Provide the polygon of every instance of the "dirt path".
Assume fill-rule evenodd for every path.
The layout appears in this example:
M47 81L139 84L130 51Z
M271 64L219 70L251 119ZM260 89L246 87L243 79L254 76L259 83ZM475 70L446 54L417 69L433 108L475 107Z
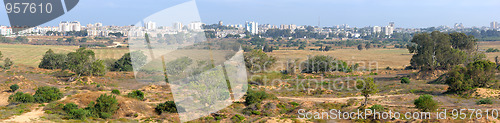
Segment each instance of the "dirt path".
M18 116L15 116L9 119L0 122L14 122L18 123L23 122L21 123L37 122L41 122L39 121L38 121L40 117L44 115L43 107L38 107L39 105L39 104L35 106L35 109L34 109L30 112L25 113ZM39 109L36 109L37 108Z
M364 99L364 97L362 96L357 96L359 97L354 97L336 98L318 98L300 97L277 97L280 99L287 99L299 101L304 101L321 102L337 102L344 103L348 101L346 100L353 99ZM402 95L393 95L375 96L370 96L369 99L384 98L394 97L398 97L407 96L404 94L400 94Z

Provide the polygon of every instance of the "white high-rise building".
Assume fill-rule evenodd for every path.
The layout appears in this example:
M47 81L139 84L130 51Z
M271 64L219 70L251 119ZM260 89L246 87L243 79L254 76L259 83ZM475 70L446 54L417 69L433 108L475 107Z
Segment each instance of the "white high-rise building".
M256 34L260 33L257 31L259 31L258 24L257 22L246 22L245 26L246 30L252 34Z
M174 24L173 22L173 26L174 30L182 30L183 28L183 24L179 22L175 22Z
M156 29L157 28L156 23L156 22L149 21L145 23L144 22L144 27L149 30L154 29Z
M499 28L499 26L497 22L495 21L491 22L490 25L491 29L495 29Z
M81 26L80 22L76 21L71 22L63 21L61 23L60 21L59 27L59 31L61 32L76 31L81 31Z
M193 22L188 25L188 29L191 30L202 30L202 26L204 24L198 21L197 22Z
M382 28L378 26L374 26L372 29L373 33L380 33L382 30Z
M388 26L387 26L383 28L383 31L385 35L392 35L394 31L394 27Z

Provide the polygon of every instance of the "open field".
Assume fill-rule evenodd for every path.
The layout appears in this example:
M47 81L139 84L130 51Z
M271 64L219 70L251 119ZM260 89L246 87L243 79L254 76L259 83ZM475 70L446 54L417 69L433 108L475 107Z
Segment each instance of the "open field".
M316 51L292 50L276 50L267 54L269 54L277 58L277 64L284 63L289 59L295 59L306 60L309 55L313 56L316 55L325 55L332 56L338 59L345 61L357 63L367 63L374 62L378 63L378 67L379 69L388 67L401 69L409 65L410 65L411 54L409 53L407 49L371 49L367 50L347 49L338 49L326 52Z
M486 50L490 48L495 48L500 49L500 41L491 41L489 42L480 42L478 43L479 47L479 49L483 49ZM498 56L500 56L500 52L495 52L491 53L485 53L487 57L487 59L491 61L495 61L495 57Z
M50 49L57 53L66 53L75 51L79 47L75 46L64 46L42 45L32 45L10 44L0 44L0 50L3 54L5 58L9 58L14 61L15 64L21 64L34 67L38 66L38 65L46 51ZM128 49L93 49L96 54L97 59L109 59L107 58L117 59L119 58L124 54L128 52Z

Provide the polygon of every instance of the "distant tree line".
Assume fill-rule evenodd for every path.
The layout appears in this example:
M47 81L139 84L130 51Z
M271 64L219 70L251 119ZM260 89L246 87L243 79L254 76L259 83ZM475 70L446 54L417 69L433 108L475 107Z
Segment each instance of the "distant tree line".
M113 65L106 66L103 60L99 60L95 58L95 53L91 50L87 49L83 47L76 50L76 52L71 52L67 54L56 53L50 49L46 52L41 61L38 67L46 69L56 69L69 70L76 73L79 76L100 76L106 74L107 68L112 71L133 71L132 65L132 61L130 53L126 54L112 64ZM139 52L133 52L134 55L141 59L137 61L140 64L145 64L146 56Z

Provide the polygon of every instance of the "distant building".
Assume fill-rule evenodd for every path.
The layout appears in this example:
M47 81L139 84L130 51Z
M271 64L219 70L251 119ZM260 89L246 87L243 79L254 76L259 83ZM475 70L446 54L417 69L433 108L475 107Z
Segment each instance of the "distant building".
M145 23L144 22L144 27L149 30L156 29L157 27L156 22L149 21Z
M179 22L175 22L174 24L173 22L173 26L174 30L182 30L183 28L183 24Z
M383 30L384 34L388 35L392 35L394 31L394 27L388 26L384 27Z
M499 28L499 26L497 22L495 21L491 22L490 25L491 29L495 29Z
M380 33L382 30L382 28L378 26L374 26L373 28L372 26L372 32L375 33Z
M246 30L252 34L258 34L259 31L258 24L257 22L246 22L245 27Z
M464 29L464 27L462 23L455 23L454 28L457 29Z
M188 29L191 30L202 30L203 23L202 23L198 21L197 22L193 22L188 25Z
M395 23L393 22L389 22L389 27L395 28Z
M10 27L4 26L0 26L0 34L3 36L8 36L12 35L12 28Z
M59 31L61 32L76 31L81 31L81 26L80 22L76 21L71 22L63 21L61 23L60 21L59 27Z
M223 26L223 21L219 21L219 26Z

